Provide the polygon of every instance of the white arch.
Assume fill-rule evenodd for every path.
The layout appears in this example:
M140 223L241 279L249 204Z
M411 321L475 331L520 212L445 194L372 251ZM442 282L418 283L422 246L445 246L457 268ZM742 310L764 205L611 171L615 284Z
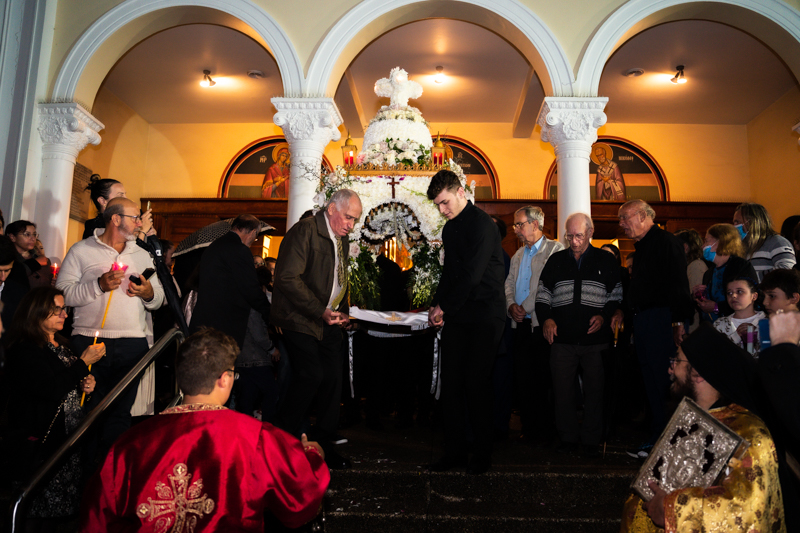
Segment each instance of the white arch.
M796 78L800 79L800 64L785 56L789 54L799 57L797 44L800 40L800 12L780 0L716 0L712 3L693 0L632 0L624 4L606 19L593 36L581 61L575 83L575 93L597 95L601 76L607 60L614 51L625 39L642 30L658 23L695 17L727 23L749 32L767 44L786 61ZM750 11L749 16L740 17L728 10L715 8L714 3ZM786 51L787 39L794 39L794 51ZM766 25L757 17L752 17L753 13L760 15L772 23ZM786 34L779 35L774 24L785 30ZM646 21L657 14L662 15L658 20Z
M474 6L502 17L504 23L513 25L533 46L542 60L532 60L542 82L545 94L549 96L572 96L574 77L570 63L563 49L552 32L536 14L516 0L448 0L436 2L416 0L365 0L348 11L330 30L317 48L308 70L306 90L309 95L333 94L347 65L341 66L340 61L347 52L347 48L362 31L382 16L394 11L407 12L416 8L427 9L431 16L459 18L456 13L448 11L449 4L462 4L461 10L469 6ZM393 20L392 28L402 24L397 20ZM413 17L406 22L424 17ZM382 34L387 29L379 29ZM348 63L352 58L345 57ZM351 51L353 57L357 54Z
M296 52L287 34L268 13L248 0L229 0L222 2L215 0L127 0L107 12L93 23L81 36L69 52L57 76L52 93L53 99L73 100L81 78L87 66L92 58L109 38L126 25L145 15L170 8L191 7L207 8L229 14L248 25L268 46L276 61L282 77L284 94L296 94L302 92L304 84L303 70Z

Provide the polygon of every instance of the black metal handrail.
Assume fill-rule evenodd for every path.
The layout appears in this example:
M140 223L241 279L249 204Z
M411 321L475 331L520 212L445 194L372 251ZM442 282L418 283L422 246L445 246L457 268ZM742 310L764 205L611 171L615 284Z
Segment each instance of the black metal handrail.
M16 533L18 525L21 525L23 504L27 500L38 485L49 473L51 469L58 465L64 456L68 454L87 432L96 419L102 415L105 411L127 387L139 379L150 364L174 341L179 345L185 338L183 333L177 328L173 328L160 338L138 363L133 368L102 400L99 405L90 412L73 432L68 435L66 440L52 456L48 458L19 491L11 506L10 513L10 533Z

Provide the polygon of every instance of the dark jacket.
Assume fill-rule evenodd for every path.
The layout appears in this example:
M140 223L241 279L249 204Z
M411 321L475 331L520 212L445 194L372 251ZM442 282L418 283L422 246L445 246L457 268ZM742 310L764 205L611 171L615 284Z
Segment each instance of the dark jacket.
M198 299L191 318L190 332L194 333L202 326L212 327L231 335L241 348L243 344L251 308L260 313L266 324L270 310L270 304L259 283L256 274L250 249L243 244L239 236L233 232L229 232L212 243L206 250L201 260Z
M273 302L270 320L273 325L293 331L310 335L319 340L322 340L323 324L322 316L329 302L334 281L335 255L334 244L330 237L325 218L324 211L320 210L316 215L299 221L288 230L281 244L275 271L273 286ZM346 293L337 311L349 312L348 297ZM349 239L345 235L342 239L342 247L346 255L349 249Z
M723 265L724 271L722 275L722 293L725 295L727 284L736 278L747 277L757 283L758 279L755 270L749 261L737 256L730 256L725 265ZM703 285L707 286L707 291L711 300L713 275L719 267L713 264L703 275ZM719 311L718 316L727 316L733 314L733 310L729 305L725 297L721 301L717 301Z
M693 320L694 310L688 283L686 259L682 241L670 233L654 225L641 240L634 244L636 251L629 288L629 302L633 313L652 308L666 307L670 308L673 322L689 322Z
M9 386L9 425L13 428L21 430L31 436L42 438L46 433L60 405L70 391L77 388L81 379L88 375L89 371L85 363L79 359L68 368L49 347L40 347L25 340L16 343L6 351L7 363L7 378ZM66 435L63 408L57 417L47 441L49 451L54 450L64 439Z
M535 309L539 324L543 326L546 320L553 319L557 326L557 334L553 341L557 343L580 345L590 345L608 343L611 339L610 319L622 303L622 289L619 266L614 255L590 245L580 259L580 268L569 248L557 252L549 258L539 278ZM602 327L592 334L587 334L590 320L595 315L601 315L604 321Z
M105 226L104 218L102 213L98 213L98 214L95 218L87 220L85 223L84 231L81 239L86 239L94 234L94 230L97 229L104 228Z
M432 305L439 305L443 311L445 321L463 323L487 321L493 319L505 322L506 314L504 288L504 262L499 231L493 219L469 201L462 211L454 218L445 224L442 235L445 252L443 271Z

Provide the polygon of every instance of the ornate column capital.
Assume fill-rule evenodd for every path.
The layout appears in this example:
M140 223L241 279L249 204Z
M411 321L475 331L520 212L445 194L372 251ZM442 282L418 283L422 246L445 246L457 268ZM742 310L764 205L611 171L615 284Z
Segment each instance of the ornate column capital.
M546 97L540 110L537 122L542 128L541 139L554 145L557 156L566 157L575 157L571 152L578 148L587 150L597 139L597 129L606 123L607 117L603 111L609 98L601 97L582 98L576 97Z
M281 127L290 146L297 144L302 145L309 145L318 144L321 152L329 142L338 140L342 137L337 127L344 121L332 98L289 98L277 97L270 99L278 111L273 120L275 124Z
M39 113L39 123L38 130L44 144L43 149L43 159L61 159L69 161L74 164L78 154L88 144L98 145L102 139L98 132L104 128L103 124L94 117L79 104L75 103L46 103L38 105Z

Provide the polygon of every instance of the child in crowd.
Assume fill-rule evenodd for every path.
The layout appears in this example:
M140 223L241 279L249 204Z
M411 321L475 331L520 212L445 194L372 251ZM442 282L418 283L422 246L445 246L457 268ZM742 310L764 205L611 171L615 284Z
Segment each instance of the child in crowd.
M777 312L783 312L798 311L798 302L800 302L800 274L797 270L781 269L775 269L765 275L760 287L764 298L764 306L767 316Z
M716 320L713 325L719 331L728 336L731 341L748 351L753 357L758 357L759 349L757 334L759 320L764 319L765 315L762 311L755 312L755 303L758 297L757 287L754 279L746 277L740 277L728 282L726 289L726 299L728 304L735 312L731 315L722 317Z

